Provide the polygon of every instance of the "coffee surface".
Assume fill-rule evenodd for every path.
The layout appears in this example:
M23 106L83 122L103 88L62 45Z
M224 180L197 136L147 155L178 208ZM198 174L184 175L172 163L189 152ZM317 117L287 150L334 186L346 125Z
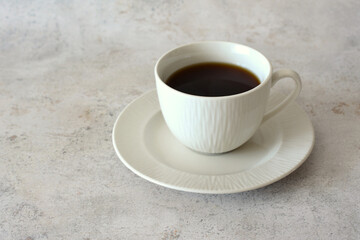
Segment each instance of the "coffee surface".
M193 95L206 96L212 97L232 95L242 93L250 90L260 84L260 82L256 75L246 69L236 65L224 63L201 63L184 67L175 72L166 80L166 84L175 89L182 92Z

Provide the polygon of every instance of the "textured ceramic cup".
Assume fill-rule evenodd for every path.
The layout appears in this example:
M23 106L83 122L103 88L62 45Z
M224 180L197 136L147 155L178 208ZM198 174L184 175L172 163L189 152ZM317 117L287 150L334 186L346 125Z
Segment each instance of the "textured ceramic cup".
M169 129L178 140L186 146L193 150L205 153L221 153L230 151L240 146L252 137L262 122L270 118L282 110L299 95L301 88L301 80L297 73L289 69L279 70L273 73L271 65L265 56L256 50L246 46L229 42L198 42L176 48L164 54L157 62L155 68L155 74L157 91L162 114ZM217 97L207 97L187 94L174 89L166 84L167 78L176 71L186 66L205 62L219 62L239 65L253 72L261 82L258 86L246 92L233 95ZM265 113L271 87L281 78L289 78L295 81L295 88L282 102L269 111Z

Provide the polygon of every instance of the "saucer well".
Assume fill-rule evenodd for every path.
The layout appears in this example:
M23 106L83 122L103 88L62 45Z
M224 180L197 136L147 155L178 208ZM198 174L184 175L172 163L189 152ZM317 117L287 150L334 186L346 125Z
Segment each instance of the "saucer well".
M283 178L299 167L309 155L314 145L314 131L311 123L307 115L296 103L292 103L280 113L263 124L249 141L237 149L223 154L208 155L195 152L184 146L174 137L166 125L161 112L157 96L156 90L152 90L139 97L127 106L119 115L114 125L112 138L114 147L117 154L126 167L141 177L151 182L173 189L191 192L218 194L241 192L263 187ZM269 101L268 108L276 104L281 99L276 96L271 96Z

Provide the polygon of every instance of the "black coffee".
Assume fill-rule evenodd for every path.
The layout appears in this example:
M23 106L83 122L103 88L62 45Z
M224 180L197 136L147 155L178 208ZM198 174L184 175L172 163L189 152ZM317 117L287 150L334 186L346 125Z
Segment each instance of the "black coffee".
M185 67L175 72L167 79L166 84L175 89L188 94L203 96L212 96L210 97L233 95L248 91L260 84L260 82L256 75L246 69L239 66L225 63L199 63L201 64L196 64Z

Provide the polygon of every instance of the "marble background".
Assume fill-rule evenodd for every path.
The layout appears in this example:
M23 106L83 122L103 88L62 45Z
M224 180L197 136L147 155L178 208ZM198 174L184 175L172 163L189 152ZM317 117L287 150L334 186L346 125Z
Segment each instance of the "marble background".
M288 1L284 0L238 1L182 1L148 0L124 1L52 1L39 0L35 1L0 1L0 239L42 240L47 239L162 239L360 239L360 47L360 2L353 0ZM290 67L299 72L303 80L303 90L297 101L307 112L314 125L316 137L314 150L308 159L298 170L279 182L257 190L237 194L221 195L206 195L180 192L152 184L135 175L122 164L116 155L111 142L112 127L117 116L127 104L148 90L155 88L153 69L156 59L170 48L199 40L223 40L243 43L262 51L272 62L275 68ZM285 83L277 87L284 91L289 88Z

